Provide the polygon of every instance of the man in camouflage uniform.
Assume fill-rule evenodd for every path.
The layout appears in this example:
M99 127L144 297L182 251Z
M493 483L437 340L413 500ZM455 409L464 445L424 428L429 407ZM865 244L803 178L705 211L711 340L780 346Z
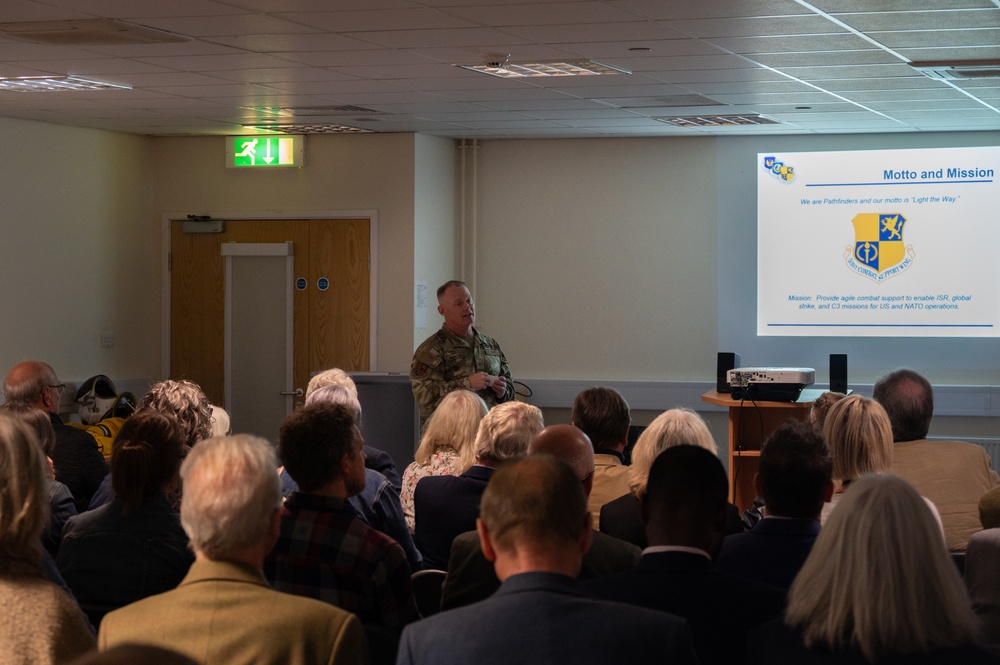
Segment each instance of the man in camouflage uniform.
M464 282L452 280L438 288L438 312L444 316L444 323L441 329L422 343L416 350L411 364L410 379L413 392L418 403L422 420L426 421L446 394L454 390L465 389L475 391L490 407L514 399L514 388L506 359L496 341L473 328L475 320L474 303L470 292Z

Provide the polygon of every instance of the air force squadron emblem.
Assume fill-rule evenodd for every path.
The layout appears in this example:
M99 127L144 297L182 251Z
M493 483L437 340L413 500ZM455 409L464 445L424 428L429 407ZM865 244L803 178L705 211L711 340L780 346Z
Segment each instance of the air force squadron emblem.
M855 231L855 243L845 249L844 258L851 270L876 282L880 282L896 275L910 267L914 258L912 245L904 246L903 233L907 221L900 213L860 213L851 220Z

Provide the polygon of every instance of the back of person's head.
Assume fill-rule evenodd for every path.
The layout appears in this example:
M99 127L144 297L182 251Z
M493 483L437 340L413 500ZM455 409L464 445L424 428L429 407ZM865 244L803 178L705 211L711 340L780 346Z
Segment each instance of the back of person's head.
M905 369L898 369L879 379L874 385L873 396L885 409L891 422L894 441L898 442L925 439L929 430L934 411L933 390L930 383L916 371Z
M492 408L480 422L475 443L476 461L483 463L495 464L525 455L529 441L544 425L542 413L537 407L521 402L514 401L500 404Z
M585 432L572 425L558 424L546 427L536 434L529 443L527 454L531 455L542 454L552 455L570 467L582 482L591 476L595 470L593 446Z
M212 428L211 435L216 437L227 436L232 433L230 416L226 410L219 406L215 405L211 405L210 409L211 417L211 424Z
M701 447L709 451L714 455L718 455L718 448L703 418L692 410L685 408L674 408L660 414L640 435L632 452L632 462L628 473L629 485L635 495L640 496L645 490L648 474L655 459L668 448L679 445L692 445Z
M210 436L212 432L211 404L199 385L187 380L165 380L154 384L140 402L137 410L149 408L174 417L181 425L185 432L185 444L192 447L201 440Z
M47 464L44 454L32 429L24 421L5 415L0 415L0 569L13 574L37 574L40 569L41 552L40 537L49 515L48 492L46 478Z
M13 402L37 403L45 389L58 383L58 378L53 368L46 363L39 361L25 361L16 364L9 372L5 379L3 386L4 401Z
M341 476L340 461L345 455L353 457L356 437L356 418L353 409L345 405L319 402L297 409L284 420L279 433L279 455L286 470L298 485L302 492L315 492Z
M654 544L653 531L658 529L667 532L674 537L695 534L701 537L707 535L721 539L724 523L724 511L728 501L728 480L724 468L716 455L703 447L684 444L670 447L657 456L650 469L645 493L642 498L642 509L650 539L650 544Z
M185 445L185 434L181 425L172 416L149 409L139 411L126 420L114 441L110 465L112 485L118 500L122 503L123 513L128 514L137 508L144 499L163 492L165 487L176 479Z
M338 386L348 391L357 399L358 395L356 384L350 376L343 370L339 368L332 368L318 373L311 378L307 385L305 396L307 400L312 393L321 388L328 386Z
M821 394L813 403L810 409L810 424L820 432L823 431L825 420L830 409L848 395L838 392L828 391Z
M906 481L890 474L866 476L851 485L824 525L804 565L790 588L786 624L801 629L808 648L859 653L870 663L886 658L973 642L977 626L963 582L946 549L940 526L922 497Z
M1000 486L986 492L980 499L978 506L981 524L984 529L1000 528Z
M362 409L356 393L341 385L331 384L316 388L306 399L304 405L309 406L315 404L333 404L346 406L353 412L357 424L360 426L362 415Z
M761 450L759 462L759 479L769 515L794 518L817 518L821 511L832 476L833 461L829 447L820 432L804 421L790 420L780 426L768 437Z
M519 545L530 543L535 546L565 547L578 542L584 529L589 528L589 514L581 483L569 466L549 455L534 455L503 463L493 474L481 499L480 517L490 534L495 546L500 550L511 552Z
M281 506L282 499L276 459L272 445L267 440L251 435L240 434L228 437L211 438L201 442L191 450L181 466L184 494L181 510L181 521L194 549L210 559L225 559L258 545L268 538L274 511Z
M833 406L826 417L823 433L833 456L833 477L840 481L856 479L867 473L886 473L890 472L893 456L893 436L889 418L882 406L877 402L859 395L851 395Z
M436 451L451 449L459 454L459 472L463 472L475 462L475 442L480 423L488 411L487 405L479 395L467 390L457 390L447 394L426 422L419 446L414 456L415 461L422 465L427 465Z
M55 432L49 415L44 411L28 403L27 402L5 402L0 408L3 413L27 423L35 433L45 455L51 456L55 446Z
M613 389L604 387L593 387L580 392L574 400L571 414L572 423L583 431L590 439L594 448L616 449L626 441L631 420L629 406L620 393Z

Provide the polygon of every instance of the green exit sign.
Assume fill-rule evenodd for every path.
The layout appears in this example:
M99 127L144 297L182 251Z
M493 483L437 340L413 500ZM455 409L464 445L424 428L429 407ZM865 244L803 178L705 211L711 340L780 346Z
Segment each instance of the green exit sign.
M303 136L239 136L227 138L227 167L253 168L293 167L302 165L303 149Z

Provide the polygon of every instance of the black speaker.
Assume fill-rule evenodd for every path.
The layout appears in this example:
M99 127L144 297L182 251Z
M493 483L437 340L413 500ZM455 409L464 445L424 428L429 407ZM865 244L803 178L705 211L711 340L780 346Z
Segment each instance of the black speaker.
M847 394L848 390L848 359L847 354L830 354L830 362L829 379L830 391Z
M717 359L717 392L722 393L731 393L732 389L727 379L727 371L741 366L741 358L739 354L728 352L719 352Z

